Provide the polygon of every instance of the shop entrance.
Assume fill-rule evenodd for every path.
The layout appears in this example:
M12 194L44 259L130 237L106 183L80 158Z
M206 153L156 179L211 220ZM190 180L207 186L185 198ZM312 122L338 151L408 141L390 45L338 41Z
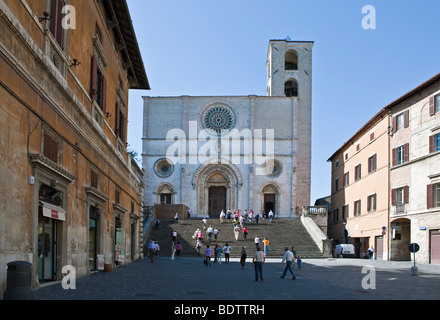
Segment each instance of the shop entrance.
M57 241L56 242L57 236L57 221L53 219L43 216L43 207L41 206L39 207L38 230L38 271L39 281L42 282L56 281L56 273L57 265L56 261Z
M98 225L99 209L93 206L90 207L89 228L89 271L93 271L97 269L97 265L98 243Z
M62 223L65 219L66 212L62 207L62 192L48 185L42 184L39 190L38 221L38 277L40 282L57 281L57 267L58 263L57 258L57 252L59 243L57 239L61 239L59 232L61 229Z

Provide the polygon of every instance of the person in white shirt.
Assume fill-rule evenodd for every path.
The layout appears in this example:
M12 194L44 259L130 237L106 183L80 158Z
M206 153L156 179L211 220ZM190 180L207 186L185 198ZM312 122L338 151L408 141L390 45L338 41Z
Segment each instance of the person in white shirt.
M230 250L232 250L232 247L228 245L228 244L227 242L223 248L223 251L225 255L225 262L228 263L229 263L229 258Z
M209 241L211 241L211 237L213 232L213 229L210 225L207 230L207 233Z
M258 281L258 276L260 276L260 280L263 281L263 265L265 261L265 257L259 246L258 246L256 251L253 257L252 264L254 266L255 272L255 281Z
M258 236L259 235L255 235L254 241L257 249L258 249L260 240Z
M296 278L292 268L292 266L295 262L295 258L293 253L286 247L285 250L286 251L282 259L281 263L284 263L286 260L286 266L282 275L281 277L283 280L288 270L292 275L293 276L292 280L295 280Z

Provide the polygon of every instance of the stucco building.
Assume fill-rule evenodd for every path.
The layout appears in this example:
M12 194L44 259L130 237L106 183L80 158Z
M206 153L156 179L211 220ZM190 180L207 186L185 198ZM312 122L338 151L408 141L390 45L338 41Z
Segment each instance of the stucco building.
M125 0L82 1L78 0L0 0L0 175L0 292L5 291L7 262L22 260L32 263L34 287L45 281L62 280L61 269L68 264L75 267L77 276L85 275L102 267L101 257L108 266L137 259L142 256L142 221L143 173L126 150L128 99L128 89L150 89Z
M259 212L272 210L278 217L291 218L299 216L303 206L310 205L311 127L312 41L270 40L267 58L267 74L268 96L210 96L144 97L143 160L145 191L144 202L152 210L160 205L178 204L190 209L193 216L207 216L218 217L221 211L234 210ZM168 217L175 213L170 211Z
M376 116L371 119L328 160L332 163L332 192L330 222L331 235L337 244L346 242L355 244L361 256L369 246L375 247L377 259L398 260L409 260L413 258L408 248L411 243L417 243L420 247L416 260L425 263L440 263L440 75L438 74L420 85L383 108Z
M363 257L367 249L373 246L376 250L377 259L387 259L388 253L388 240L386 231L388 227L389 189L389 141L388 128L390 124L388 113L385 109L382 109L339 149L328 159L332 166L331 209L329 216L330 236L336 244L341 243L351 243L355 245L356 252L359 257Z

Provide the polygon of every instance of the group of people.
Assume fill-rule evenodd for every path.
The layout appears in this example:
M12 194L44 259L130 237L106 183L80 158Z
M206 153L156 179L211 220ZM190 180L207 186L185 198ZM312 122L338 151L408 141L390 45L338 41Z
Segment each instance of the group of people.
M222 264L223 253L225 258L225 263L229 263L230 259L230 253L233 249L227 242L223 247L219 244L217 243L214 248L211 248L209 244L205 246L207 247L206 248L204 252L204 264L207 266L211 266L211 258L214 258L214 263ZM243 257L243 252L246 256L246 247L243 247L242 250L241 254ZM244 267L244 263L242 266Z
M260 213L256 212L255 214L252 209L248 212L246 209L241 215L239 210L234 210L234 214L231 210L228 209L226 213L222 210L219 217L220 219L220 223L223 223L225 219L230 223L232 219L232 222L236 224L240 224L242 228L244 224L248 223L252 224L253 220L257 224L259 223L260 215ZM264 221L265 217L268 217L270 221L271 223L275 215L271 209L267 215L266 214L263 209L261 213L261 217Z

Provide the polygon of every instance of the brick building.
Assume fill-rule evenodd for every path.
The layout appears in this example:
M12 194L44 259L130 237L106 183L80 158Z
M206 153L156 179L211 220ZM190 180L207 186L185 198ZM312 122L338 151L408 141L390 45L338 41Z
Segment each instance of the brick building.
M143 172L126 150L128 104L128 89L149 89L149 84L125 0L82 1L78 0L0 0L0 164L0 292L5 291L7 262L22 260L32 262L34 284L61 279L61 268L66 265L75 266L77 276L85 275L102 267L101 258L108 266L142 258L142 230Z

